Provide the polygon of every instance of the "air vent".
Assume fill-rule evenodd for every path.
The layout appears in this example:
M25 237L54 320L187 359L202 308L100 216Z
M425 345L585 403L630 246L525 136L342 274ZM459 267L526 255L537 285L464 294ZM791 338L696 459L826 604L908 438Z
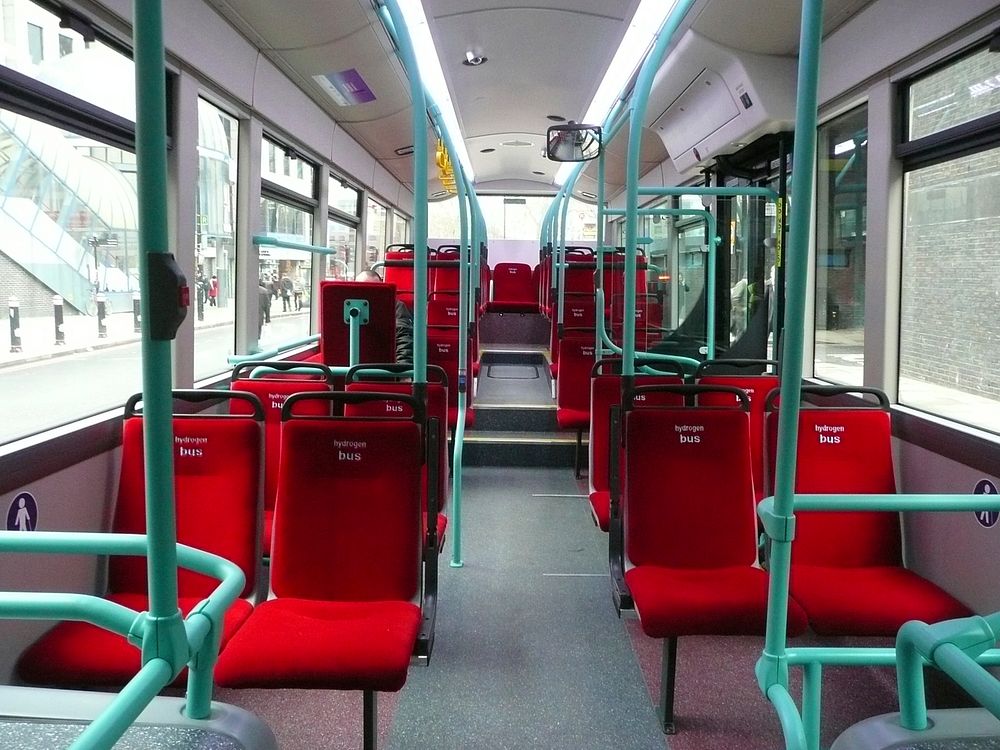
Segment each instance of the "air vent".
M495 148L490 147L488 148L484 148L480 150L480 153L485 153L483 154L491 153L495 152Z
M518 140L516 139L514 140L500 142L500 146L519 148L529 147L533 147L535 145L531 142Z

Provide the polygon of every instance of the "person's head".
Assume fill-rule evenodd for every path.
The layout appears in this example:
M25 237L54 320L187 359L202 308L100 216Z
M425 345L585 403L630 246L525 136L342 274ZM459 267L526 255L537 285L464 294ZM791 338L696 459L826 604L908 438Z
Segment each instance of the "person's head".
M367 269L358 273L355 278L355 281L364 282L374 282L379 283L383 281L381 277L375 270Z
M217 279L217 275L216 274L212 274L211 278L213 279Z

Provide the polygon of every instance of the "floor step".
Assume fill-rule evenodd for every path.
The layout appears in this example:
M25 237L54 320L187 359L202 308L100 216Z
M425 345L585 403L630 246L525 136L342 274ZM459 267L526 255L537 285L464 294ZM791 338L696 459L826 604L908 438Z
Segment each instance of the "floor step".
M556 420L556 410L554 405L516 404L493 405L476 404L476 432L471 434L478 434L483 431L514 431L542 433L547 432L555 432L558 428Z
M463 463L467 466L573 467L576 448L576 434L571 432L493 431L477 431L465 434L463 453ZM580 461L585 464L587 456L587 436L583 435Z

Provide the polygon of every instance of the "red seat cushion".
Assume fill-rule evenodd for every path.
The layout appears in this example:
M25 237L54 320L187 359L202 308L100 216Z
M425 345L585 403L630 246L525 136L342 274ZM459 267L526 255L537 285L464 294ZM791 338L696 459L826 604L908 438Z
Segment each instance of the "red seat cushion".
M762 634L765 630L768 589L768 575L759 569L746 566L700 569L670 568L648 565L626 571L625 579L633 597L643 630L647 635L657 638L698 635ZM788 630L791 635L802 632L806 625L805 612L793 601L789 601Z
M294 688L317 688L347 690L397 691L404 685L421 620L420 609L414 604L398 601L339 602L285 598L262 602L232 640L220 658L215 673L217 683L223 687Z
M85 622L67 621L57 625L47 632L22 655L18 668L19 674L24 681L34 684L115 687L123 685L134 677L141 667L141 652L122 636ZM252 613L252 606L245 600L237 599L226 613L223 626L222 643L223 648ZM141 594L108 595L108 599L138 611L148 610L148 598ZM201 601L201 597L185 597L180 599L180 609L185 616ZM186 668L172 684L183 685L187 675Z
M606 490L590 492L589 500L594 518L599 528L603 531L608 531L610 520L610 491Z
M878 566L853 568L816 566L796 564L791 567L791 593L808 615L813 631L823 635L851 635L894 636L906 620L916 619L929 622L971 616L970 610L931 582L904 568L897 566Z
M590 413L588 409L558 408L556 414L558 426L562 429L588 429L590 422Z

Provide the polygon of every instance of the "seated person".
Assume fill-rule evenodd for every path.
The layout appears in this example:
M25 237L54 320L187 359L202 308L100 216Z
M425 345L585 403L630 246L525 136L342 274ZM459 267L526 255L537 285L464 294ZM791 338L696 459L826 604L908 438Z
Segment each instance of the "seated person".
M395 356L396 362L413 362L413 324L412 313L403 302L396 298L395 303ZM378 273L367 268L357 274L355 281L381 283L382 279Z

